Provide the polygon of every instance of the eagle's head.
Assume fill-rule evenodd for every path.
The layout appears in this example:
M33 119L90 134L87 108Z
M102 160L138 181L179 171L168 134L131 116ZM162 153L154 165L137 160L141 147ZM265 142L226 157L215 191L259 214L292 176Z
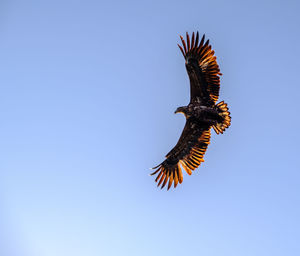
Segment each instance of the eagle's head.
M180 113L184 114L187 118L188 110L188 109L185 105L184 107L178 107L175 112L175 114Z

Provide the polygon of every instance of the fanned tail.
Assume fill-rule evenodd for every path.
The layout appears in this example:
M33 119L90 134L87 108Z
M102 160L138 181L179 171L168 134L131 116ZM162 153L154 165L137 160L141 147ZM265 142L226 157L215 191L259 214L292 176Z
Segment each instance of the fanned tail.
M216 105L218 109L219 113L224 119L222 123L218 123L215 125L213 125L213 128L217 134L221 133L222 134L225 130L227 128L230 126L231 122L230 112L228 110L227 104L223 101L221 102L220 102Z

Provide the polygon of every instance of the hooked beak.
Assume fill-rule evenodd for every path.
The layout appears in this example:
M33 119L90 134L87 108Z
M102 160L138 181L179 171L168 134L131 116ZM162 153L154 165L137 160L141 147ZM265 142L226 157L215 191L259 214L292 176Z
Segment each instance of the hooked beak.
M179 109L178 107L174 113L176 114L179 113L183 113L182 109L179 107Z

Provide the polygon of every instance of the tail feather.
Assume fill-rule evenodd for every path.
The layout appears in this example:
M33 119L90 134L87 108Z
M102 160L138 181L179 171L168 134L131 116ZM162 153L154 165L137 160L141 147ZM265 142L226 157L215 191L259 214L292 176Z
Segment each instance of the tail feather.
M220 114L224 119L222 123L218 123L215 125L213 125L213 128L217 134L221 133L222 134L225 130L227 128L230 126L231 122L230 112L228 110L227 104L222 101L217 104L218 112L219 110Z

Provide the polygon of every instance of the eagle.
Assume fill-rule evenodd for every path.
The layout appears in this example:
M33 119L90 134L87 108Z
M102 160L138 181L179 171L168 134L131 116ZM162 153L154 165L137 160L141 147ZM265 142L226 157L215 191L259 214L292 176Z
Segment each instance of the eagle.
M190 81L190 103L186 106L178 107L175 113L182 113L186 119L186 123L178 142L172 150L166 155L166 159L160 164L152 169L156 170L150 175L157 175L155 182L159 182L157 186L163 188L168 183L167 189L169 190L173 183L176 188L178 183L182 183L183 179L182 168L190 175L204 161L203 157L210 142L211 132L212 127L217 134L223 133L231 124L231 119L227 104L223 101L216 103L219 97L220 81L221 73L214 54L208 39L205 42L205 34L199 41L199 34L193 32L191 38L186 32L186 41L180 36L182 46L178 44L179 48L183 55L185 60L185 65Z

